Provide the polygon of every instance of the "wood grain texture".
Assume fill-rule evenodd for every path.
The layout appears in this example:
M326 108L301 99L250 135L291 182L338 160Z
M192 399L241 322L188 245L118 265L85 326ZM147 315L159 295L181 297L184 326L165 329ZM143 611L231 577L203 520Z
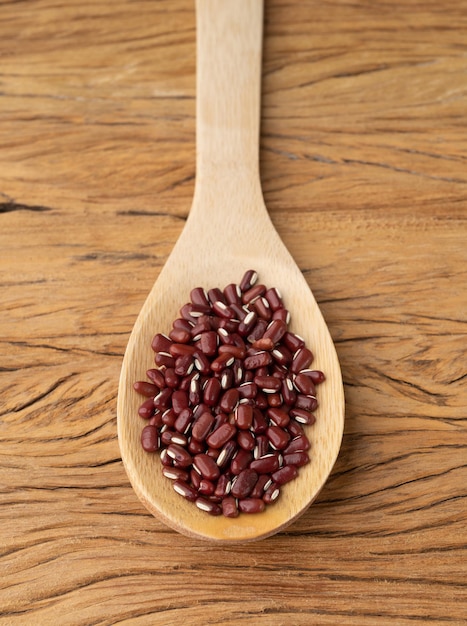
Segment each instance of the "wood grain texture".
M336 343L345 382L347 409L343 448L330 480L311 509L286 532L254 545L217 548L177 535L148 514L130 487L119 456L116 429L116 391L122 356L136 315L183 227L193 194L195 153L195 18L192 0L91 2L0 2L0 257L1 261L0 530L1 566L0 625L208 624L295 625L465 624L467 612L466 573L466 289L466 212L467 8L464 2L307 2L269 0L266 4L261 170L265 200L273 222L315 294Z

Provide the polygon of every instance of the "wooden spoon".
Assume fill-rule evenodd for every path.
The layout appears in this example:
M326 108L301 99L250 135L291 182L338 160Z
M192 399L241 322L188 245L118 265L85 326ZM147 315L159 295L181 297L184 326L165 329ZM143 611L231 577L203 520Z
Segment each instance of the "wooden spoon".
M122 367L118 399L118 434L122 458L134 490L147 508L170 527L189 536L227 543L253 541L269 536L283 529L305 511L323 486L337 457L343 432L344 414L343 385L337 356L325 322L304 278L273 227L265 207L259 177L259 129L263 8L260 0L197 0L197 175L193 204L184 229L140 312L129 341ZM307 432L312 443L311 462L300 469L299 476L284 487L279 500L260 514L242 514L236 519L209 516L174 492L170 480L162 475L158 455L145 452L141 447L140 438L143 422L136 412L142 399L133 389L133 382L145 379L145 371L154 366L151 339L158 332L169 332L181 306L189 300L190 289L198 286L223 288L230 283L238 283L247 269L257 270L262 283L279 288L292 317L291 329L304 337L315 356L313 367L324 371L327 379L319 388L320 407L316 413L317 421Z

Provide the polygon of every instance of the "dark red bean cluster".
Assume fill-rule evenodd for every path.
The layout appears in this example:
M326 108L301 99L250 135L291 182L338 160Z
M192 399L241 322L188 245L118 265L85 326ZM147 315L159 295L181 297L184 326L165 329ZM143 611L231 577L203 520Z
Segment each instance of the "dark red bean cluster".
M202 510L214 515L238 516L239 512L258 513L279 497L281 486L298 476L299 468L309 462L310 442L302 426L315 423L313 412L318 405L315 386L325 380L322 371L308 369L314 357L302 338L288 330L289 316L277 289L257 284L257 272L248 270L239 284L228 284L224 290L196 288L190 292L190 302L184 305L169 334L156 334L152 342L157 367L147 371L148 380L134 383L135 391L148 398L139 407L139 416L149 421L141 433L142 447L148 452L162 451L160 455L164 475L173 481L174 490Z

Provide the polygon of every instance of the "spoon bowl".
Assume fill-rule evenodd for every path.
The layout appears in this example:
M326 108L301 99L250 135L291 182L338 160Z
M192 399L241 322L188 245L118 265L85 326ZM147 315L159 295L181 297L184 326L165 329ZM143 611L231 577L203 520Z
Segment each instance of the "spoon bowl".
M226 543L247 542L267 537L283 529L303 513L315 498L327 479L337 457L343 433L344 411L343 385L335 348L318 306L302 274L276 232L265 207L260 185L258 159L262 25L262 3L257 0L197 0L197 176L193 203L183 231L141 310L129 340L122 367L118 398L118 435L123 462L134 490L149 511L173 529L192 537ZM247 269L256 269L263 284L280 289L286 307L291 313L290 330L302 336L316 357L312 366L325 372L326 381L319 386L320 406L316 412L316 424L306 428L312 446L309 463L301 468L298 477L284 487L279 500L259 514L241 514L238 518L211 517L174 492L171 482L160 471L158 455L146 453L141 446L140 436L143 421L137 412L142 399L133 389L133 382L145 379L145 371L154 366L151 340L157 332L168 333L181 308L189 299L190 292L194 287L221 288L230 283L238 283Z

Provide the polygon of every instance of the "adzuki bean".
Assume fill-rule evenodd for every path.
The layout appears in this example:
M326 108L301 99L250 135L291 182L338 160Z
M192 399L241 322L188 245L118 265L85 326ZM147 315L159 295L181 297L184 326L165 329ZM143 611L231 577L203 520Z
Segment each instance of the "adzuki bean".
M149 454L159 450L163 475L172 481L174 491L208 514L234 518L243 513L259 513L279 498L283 485L296 478L300 468L309 462L310 442L304 428L316 422L313 412L318 406L316 387L325 381L325 373L310 368L314 356L301 337L288 330L290 315L277 288L257 283L258 275L254 270L247 270L238 284L230 283L224 289L195 287L190 293L190 301L182 306L168 333L157 333L151 342L156 367L146 371L147 381L134 382L134 390L144 398L137 413L145 422L141 435L141 445Z

